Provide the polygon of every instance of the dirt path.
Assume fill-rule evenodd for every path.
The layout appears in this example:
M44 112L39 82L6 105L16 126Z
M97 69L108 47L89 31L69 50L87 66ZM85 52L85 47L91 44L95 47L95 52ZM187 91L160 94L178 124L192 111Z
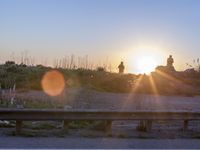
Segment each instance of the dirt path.
M65 105L69 105L73 107L71 108L77 109L75 108L82 109L91 109L124 110L134 110L138 109L143 110L150 110L173 111L177 111L175 110L184 111L200 111L200 96L189 97L183 96L159 96L139 94L115 93L99 92L91 90L89 90L81 88L77 88L73 89L69 89L64 92L61 96L57 97L51 97L45 94L44 92L40 91L30 91L26 92L18 93L17 94L18 99L37 101L42 101L61 102L65 104Z

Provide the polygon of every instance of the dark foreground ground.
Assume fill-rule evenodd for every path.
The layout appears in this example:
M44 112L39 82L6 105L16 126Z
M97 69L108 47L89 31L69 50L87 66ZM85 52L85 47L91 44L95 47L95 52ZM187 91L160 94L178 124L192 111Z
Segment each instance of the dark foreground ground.
M45 149L54 148L59 148L57 149L66 148L76 148L83 149L87 148L88 149L124 149L128 148L147 149L200 149L200 140L196 139L160 139L162 140L154 139L129 139L107 138L56 138L52 137L44 138L33 138L13 137L6 137L0 140L0 147L1 149L8 148L24 148L28 149L35 148L47 148Z
M11 135L15 128L0 128L0 149L9 148L52 148L81 148L102 149L106 148L121 149L129 148L146 149L146 148L153 149L200 149L200 125L199 121L189 122L189 131L185 132L181 130L183 125L183 121L161 121L163 120L154 122L151 133L139 132L135 129L139 122L133 121L117 122L113 122L112 129L113 133L111 137L103 132L95 130L91 128L85 128L81 130L71 129L69 133L65 134L59 127L62 122L45 122L45 124L41 122L33 122L28 124L29 126L24 127L24 135L19 136ZM135 110L180 111L195 111L199 112L200 108L200 96L161 96L137 94L126 94L98 92L84 89L69 89L60 97L51 98L40 91L35 91L21 92L17 93L17 98L32 101L33 105L40 104L44 102L54 101L61 101L71 109L91 109L114 110ZM50 123L51 128L48 127Z

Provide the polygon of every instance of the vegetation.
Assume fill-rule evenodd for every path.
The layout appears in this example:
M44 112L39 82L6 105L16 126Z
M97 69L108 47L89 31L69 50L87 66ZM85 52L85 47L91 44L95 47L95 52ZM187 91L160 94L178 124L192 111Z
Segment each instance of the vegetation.
M79 69L67 68L57 68L58 71L62 73L65 79L67 87L84 87L97 90L109 92L132 92L154 94L180 94L193 95L199 93L194 90L200 88L200 74L198 71L192 72L169 72L163 69L158 67L156 72L154 72L150 75L119 74L117 73L106 72L106 69L98 66L96 70L85 69L77 68ZM18 65L11 61L7 61L6 63L0 66L0 87L4 89L9 89L15 87L22 90L42 90L41 83L42 78L45 73L55 68L42 66L42 65L33 66L29 66L22 64Z
M78 87L83 86L100 90L110 91L117 92L127 92L130 90L131 84L135 78L137 76L128 74L129 75L119 75L115 73L111 73L107 72L102 68L98 66L97 70L81 69L66 69L60 68L56 69L59 70L64 76L66 83L68 87ZM23 65L19 65L11 63L7 63L3 65L0 65L0 80L1 88L7 89L12 88L14 84L16 84L16 88L19 89L23 89L42 90L41 83L42 78L45 73L53 68L41 66L42 65L34 66L30 66L28 67ZM121 87L119 86L117 85L121 85Z

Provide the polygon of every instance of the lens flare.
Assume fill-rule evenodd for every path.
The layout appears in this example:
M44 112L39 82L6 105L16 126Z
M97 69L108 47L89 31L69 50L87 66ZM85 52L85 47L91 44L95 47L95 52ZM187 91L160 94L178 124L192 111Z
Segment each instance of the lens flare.
M57 95L61 94L65 87L65 80L63 76L59 71L55 70L51 70L46 73L45 74L42 79L41 82L42 87L44 92L49 95L52 96L59 96Z

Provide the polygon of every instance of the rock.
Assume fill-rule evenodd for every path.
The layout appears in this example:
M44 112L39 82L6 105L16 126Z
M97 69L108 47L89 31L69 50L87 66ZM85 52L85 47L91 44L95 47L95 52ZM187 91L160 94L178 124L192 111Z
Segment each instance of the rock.
M70 109L72 109L72 106L68 105L65 105L64 108L65 110Z
M9 124L9 122L8 121L4 121L0 120L0 124Z
M22 105L17 105L15 106L19 109L23 109L25 107Z

